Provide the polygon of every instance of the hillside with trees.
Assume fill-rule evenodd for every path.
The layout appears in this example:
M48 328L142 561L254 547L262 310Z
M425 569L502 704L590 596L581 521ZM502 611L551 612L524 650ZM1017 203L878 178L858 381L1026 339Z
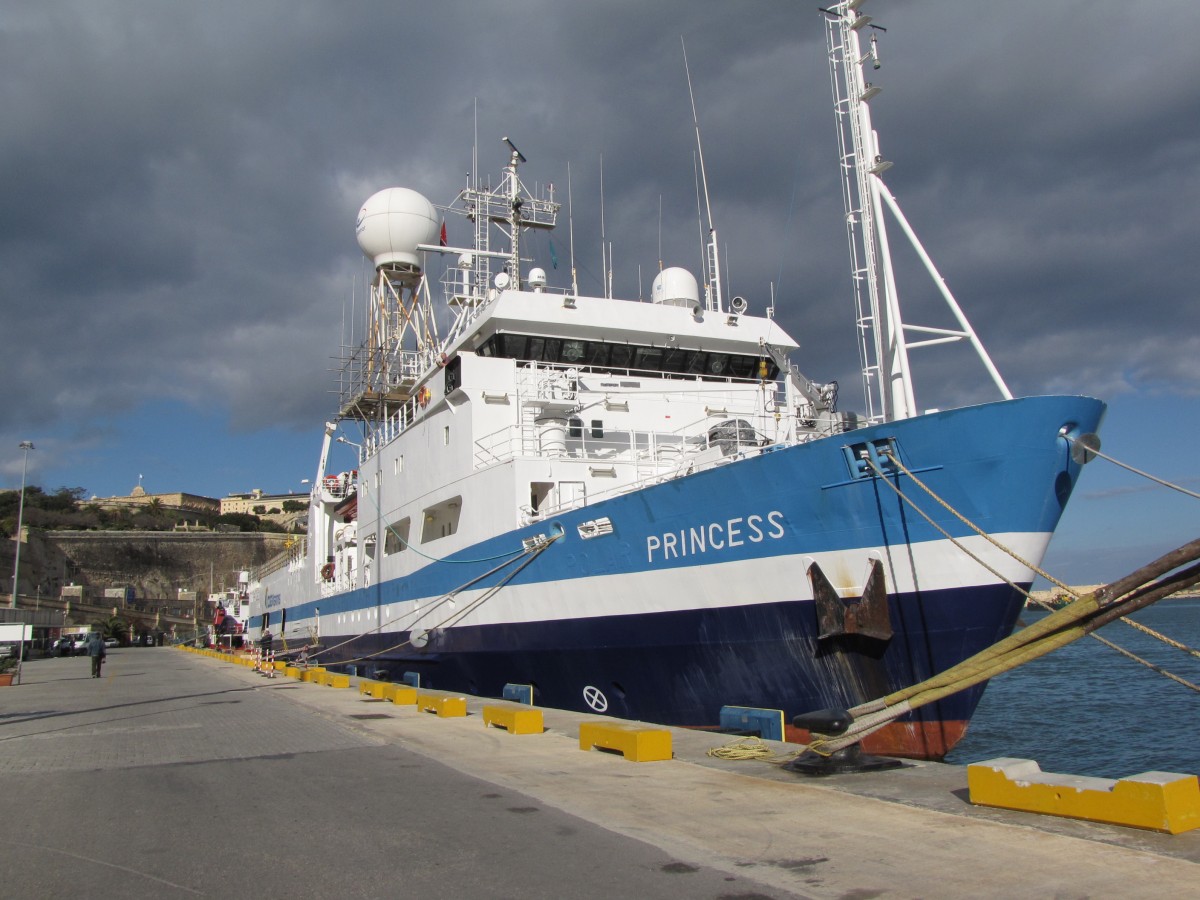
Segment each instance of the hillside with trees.
M51 493L34 484L25 488L24 525L45 530L124 530L169 531L186 524L222 530L248 532L284 532L284 527L253 514L238 513L215 515L192 509L181 510L164 507L159 499L151 498L143 506L106 509L96 502L85 502L86 490L81 487L59 487ZM10 538L16 533L20 492L16 490L0 491L0 535Z

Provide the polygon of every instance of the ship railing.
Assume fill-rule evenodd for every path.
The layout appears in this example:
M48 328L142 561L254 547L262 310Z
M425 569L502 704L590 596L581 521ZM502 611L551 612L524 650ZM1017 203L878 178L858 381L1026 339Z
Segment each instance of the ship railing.
M599 435L586 422L573 428L542 430L528 428L521 424L508 425L475 441L475 468L480 469L507 462L518 456L575 460L597 463L631 464L637 467L637 477L658 475L677 466L687 457L713 446L720 446L730 454L757 448L770 441L764 430L772 422L767 416L747 414L729 417L738 424L704 418L688 428L667 432L644 430L605 430Z
M374 455L412 425L416 418L418 410L418 401L415 395L393 413L375 426L367 435L363 447L362 459L366 459Z
M633 478L619 483L608 489L591 492L583 496L578 496L554 505L544 506L531 516L530 520L541 520L608 499L674 480L697 471L726 464L760 454L765 449L761 443L748 443L739 447L724 447L719 459L698 460L695 452L686 454L672 465L655 469L638 468Z
M256 580L260 580L294 562L304 558L307 552L307 535L296 538L292 545L261 564L255 571L253 576Z

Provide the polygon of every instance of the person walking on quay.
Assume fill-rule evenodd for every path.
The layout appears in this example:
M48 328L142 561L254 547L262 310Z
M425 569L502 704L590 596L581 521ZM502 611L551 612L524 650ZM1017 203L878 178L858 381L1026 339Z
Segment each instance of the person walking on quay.
M102 637L99 632L91 632L87 646L87 651L91 661L91 673L93 678L101 678L101 668L106 656L106 648Z

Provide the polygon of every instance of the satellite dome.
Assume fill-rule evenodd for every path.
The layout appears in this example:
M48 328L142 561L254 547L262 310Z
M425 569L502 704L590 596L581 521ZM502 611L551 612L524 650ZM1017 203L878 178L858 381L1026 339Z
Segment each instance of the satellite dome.
M652 284L651 297L653 303L674 306L693 307L699 303L699 287L695 276L687 270L679 267L668 267L661 271L655 278Z
M418 245L436 242L439 232L439 217L433 205L421 194L406 188L393 187L377 192L365 202L359 212L356 225L356 234L359 245L367 257L371 258L376 268L391 265L397 265L417 270L421 267Z

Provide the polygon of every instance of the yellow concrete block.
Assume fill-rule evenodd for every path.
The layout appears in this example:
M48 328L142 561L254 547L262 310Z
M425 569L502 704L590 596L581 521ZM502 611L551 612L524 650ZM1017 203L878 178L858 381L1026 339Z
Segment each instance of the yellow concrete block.
M281 672L283 671L291 664L285 661L277 660L272 663L272 664L276 672Z
M671 734L668 730L608 721L592 721L580 723L580 749L587 750L598 748L620 751L628 760L638 762L668 760L672 758Z
M350 685L350 676L347 674L326 672L323 683L327 686L335 688L349 689Z
M360 684L360 692L367 694L373 698L378 699L391 699L387 696L389 689L393 686L384 682L374 681L362 681ZM365 684L366 690L362 689Z
M416 704L420 711L434 713L439 717L466 717L466 697L459 697L417 693Z
M303 682L320 683L320 678L325 674L325 668L314 667L313 668L301 669L300 680Z
M1043 773L1036 761L1014 758L1000 758L967 766L970 801L975 804L1082 819L1177 834L1200 827L1200 780L1194 775L1152 771L1117 780L1047 773Z
M298 667L292 666L288 666L283 670L285 676L295 678L300 678L303 670Z
M511 734L541 734L544 730L542 710L538 709L488 705L483 707L483 717L485 726L497 726L505 729Z
M417 702L417 692L416 688L403 684L385 684L381 695L383 699L392 701L395 705L415 705Z

